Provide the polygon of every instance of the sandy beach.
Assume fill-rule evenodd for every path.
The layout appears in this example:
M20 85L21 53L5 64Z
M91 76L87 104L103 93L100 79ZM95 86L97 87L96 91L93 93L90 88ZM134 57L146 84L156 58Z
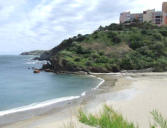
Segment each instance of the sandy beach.
M47 113L37 115L29 113L32 117L21 121L11 123L7 125L0 126L2 128L65 128L65 125L73 121L77 128L90 128L80 123L79 123L77 119L78 109L82 108L84 111L89 112L95 113L99 111L103 106L105 104L109 105L115 110L123 115L128 121L132 121L141 128L149 128L150 123L152 119L150 112L155 109L162 113L163 117L167 117L167 104L166 100L167 96L167 73L119 73L115 74L109 73L111 74L92 74L104 79L106 81L100 87L91 93L89 93L85 96L73 101L71 101L58 107L55 107L46 112ZM0 120L1 123L4 120Z

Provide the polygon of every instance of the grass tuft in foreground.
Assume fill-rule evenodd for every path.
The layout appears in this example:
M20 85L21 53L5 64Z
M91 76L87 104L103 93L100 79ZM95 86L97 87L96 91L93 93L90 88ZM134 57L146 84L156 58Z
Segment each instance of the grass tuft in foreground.
M124 119L123 119L122 115L119 114L114 111L109 107L105 105L104 108L103 112L102 112L98 115L94 115L90 114L86 115L82 110L79 111L79 115L78 117L80 122L81 122L90 126L93 126L103 128L135 128L135 125L132 123L130 123Z
M79 110L79 113L78 118L81 123L91 126L99 128L138 128L138 126L135 126L134 123L129 122L122 117L123 116L119 114L109 107L105 105L102 112L98 112L100 113L98 115L88 114L87 114L81 110ZM151 113L153 117L154 123L154 125L151 125L150 128L167 128L167 119L164 119L163 117L158 111L154 110ZM74 122L70 122L65 128L78 128L75 124Z
M155 125L152 126L152 128L158 128L156 127L160 128L158 127L163 128L167 128L167 120L162 117L162 115L157 111L155 110L151 112L152 115L155 122Z

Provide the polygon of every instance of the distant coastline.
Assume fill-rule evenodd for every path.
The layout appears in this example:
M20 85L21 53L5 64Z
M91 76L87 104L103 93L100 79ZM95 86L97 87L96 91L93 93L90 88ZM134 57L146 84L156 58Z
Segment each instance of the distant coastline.
M23 52L19 54L22 55L38 55L39 56L45 52L47 51L45 50L32 50L34 51Z

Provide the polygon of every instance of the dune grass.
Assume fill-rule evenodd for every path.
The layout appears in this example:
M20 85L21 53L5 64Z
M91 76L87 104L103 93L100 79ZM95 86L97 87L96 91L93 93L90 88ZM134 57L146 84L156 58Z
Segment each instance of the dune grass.
M124 119L122 115L117 113L113 109L106 105L105 105L102 111L97 114L86 114L81 108L79 111L78 118L80 122L89 126L91 126L97 128L139 128L132 122L130 122ZM153 110L151 113L151 114L153 118L154 124L152 124L151 123L150 128L167 128L167 119L164 118L157 110ZM73 122L71 122L64 126L66 127L63 128L78 128L78 126Z
M79 121L90 126L92 126L102 128L137 128L134 124L129 122L122 117L123 116L117 113L112 109L109 107L105 105L103 111L101 112L97 115L90 114L86 115L81 109L79 112L79 116L78 114Z
M151 126L153 127L151 128L167 128L167 120L163 118L163 117L158 111L154 110L151 112L151 113L153 117L155 124Z

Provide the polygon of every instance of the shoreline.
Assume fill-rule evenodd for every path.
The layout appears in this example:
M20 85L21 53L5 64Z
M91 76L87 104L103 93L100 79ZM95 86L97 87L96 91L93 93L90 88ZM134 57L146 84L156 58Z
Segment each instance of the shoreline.
M73 121L77 123L78 128L89 128L89 127L82 124L78 122L77 117L78 109L83 108L84 111L90 112L94 113L99 112L104 104L110 105L117 111L121 113L124 117L130 121L134 121L137 124L139 124L140 128L147 128L151 119L150 112L154 107L167 116L166 108L167 106L166 102L160 101L163 97L167 97L166 90L167 92L167 86L164 85L167 81L167 72L161 73L147 73L122 73L112 74L114 73L108 74L91 74L106 80L98 89L94 90L90 93L86 93L84 97L62 104L55 106L43 114L39 114L37 117L35 111L34 114L31 118L5 125L2 126L2 128L20 128L24 127L33 128L45 128L56 127L63 128L63 124L68 122ZM162 92L162 96L160 95L156 95L160 92ZM158 83L161 86L157 86ZM23 113L26 114L28 113Z
M22 115L24 115L26 113L31 112L35 114L32 116L37 116L43 114L44 114L52 110L52 109L56 109L58 107L62 105L67 104L70 102L74 102L79 99L82 98L88 94L86 93L91 93L93 91L97 89L103 84L105 80L101 78L94 75L84 75L90 77L94 77L100 81L97 85L90 90L82 92L80 95L74 96L62 97L49 100L37 103L33 103L29 105L24 106L10 109L2 111L0 111L0 126L8 125L9 124L23 120L22 119ZM14 119L16 115L20 115L21 117L20 119L18 118L14 120L12 118L12 121L7 121L6 119L12 116L13 116ZM43 112L35 112L38 111L38 110L41 111L44 109L48 109L46 112L46 110ZM28 119L32 117L30 116L25 116L24 119ZM5 119L6 121L6 122L4 121ZM3 121L5 122L2 122Z

